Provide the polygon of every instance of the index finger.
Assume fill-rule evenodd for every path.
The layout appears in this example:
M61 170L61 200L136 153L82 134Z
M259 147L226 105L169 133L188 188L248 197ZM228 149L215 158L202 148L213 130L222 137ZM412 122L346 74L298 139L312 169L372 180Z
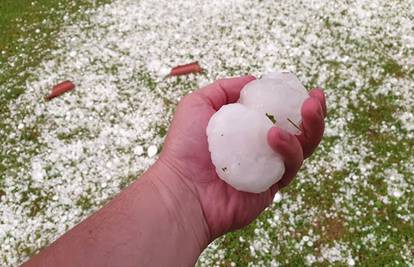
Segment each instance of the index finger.
M222 106L227 104L236 102L240 96L240 92L246 84L251 81L256 79L254 76L248 75L247 76L235 77L237 78L222 79L218 80L212 84L206 86L200 89L195 92L208 99L212 106L215 110L219 110Z

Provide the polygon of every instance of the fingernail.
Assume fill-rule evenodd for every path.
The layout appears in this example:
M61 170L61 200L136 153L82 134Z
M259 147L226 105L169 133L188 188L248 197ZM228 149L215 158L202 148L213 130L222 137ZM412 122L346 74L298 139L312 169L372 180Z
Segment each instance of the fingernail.
M316 98L315 98L317 102L316 101L317 105L317 109L316 112L319 117L320 115L320 118L323 118L324 116L323 111L318 99Z
M279 129L278 132L278 137L282 140L286 142L288 142L290 139L290 133L289 135L286 131L282 130Z

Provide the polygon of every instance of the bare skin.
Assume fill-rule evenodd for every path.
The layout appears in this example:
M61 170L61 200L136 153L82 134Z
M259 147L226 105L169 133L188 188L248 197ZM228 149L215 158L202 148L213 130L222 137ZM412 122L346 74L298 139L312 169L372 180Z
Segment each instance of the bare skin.
M163 150L157 162L141 177L96 213L75 227L27 262L23 266L193 266L204 248L216 238L228 232L245 226L255 219L272 201L274 194L292 180L300 168L304 158L310 156L319 143L323 135L326 110L325 99L322 89L312 89L309 97L302 106L302 133L299 137L292 135L276 127L271 128L268 133L268 144L283 156L286 170L282 179L261 195L237 191L218 178L211 160L207 142L206 129L209 119L221 106L237 101L241 90L245 84L254 79L251 75L237 78L220 80L185 97L179 104L165 142Z

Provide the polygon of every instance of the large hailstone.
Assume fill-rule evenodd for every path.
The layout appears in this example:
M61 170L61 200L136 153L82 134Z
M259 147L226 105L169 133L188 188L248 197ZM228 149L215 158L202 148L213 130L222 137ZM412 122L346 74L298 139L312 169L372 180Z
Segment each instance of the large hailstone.
M280 155L272 150L267 141L267 134L274 121L276 125L291 133L297 133L301 120L300 110L304 101L308 96L307 92L295 75L288 72L270 73L261 79L248 83L241 92L239 103L226 105L212 116L207 127L209 149L213 163L220 178L238 190L254 193L264 192L282 178L285 170L283 161Z
M284 165L280 155L274 152L267 143L267 132L272 126L272 122L265 116L240 104L236 103L223 106L219 111L213 115L209 122L207 129L209 148L213 163L216 167L216 171L219 177L238 190L243 191L258 193L265 191L283 175L284 171Z
M266 75L261 79L255 80L246 85L241 92L239 102L247 107L255 110L275 120L277 126L293 134L300 133L296 126L299 126L301 122L301 107L303 103L309 96L307 91L294 74L287 72L277 72Z

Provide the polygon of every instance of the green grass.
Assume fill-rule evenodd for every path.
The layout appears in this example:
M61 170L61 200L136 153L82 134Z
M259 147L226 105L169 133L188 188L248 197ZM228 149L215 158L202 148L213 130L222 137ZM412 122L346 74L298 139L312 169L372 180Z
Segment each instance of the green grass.
M5 140L7 135L14 130L8 127L6 120L10 117L7 103L17 98L25 91L26 82L33 78L28 70L37 66L43 60L48 57L51 51L58 45L56 37L64 22L63 18L63 14L67 15L70 20L75 15L80 16L78 11L84 8L92 7L93 4L87 0L72 1L40 0L35 1L17 0L2 0L0 3L0 64L1 68L0 75L0 140ZM26 142L36 143L39 130L33 127L32 129L25 129L22 137ZM0 189L1 191L3 172L7 170L4 161L13 161L10 155L4 155L5 151L0 150ZM100 4L109 2L109 0L100 0L95 3ZM22 110L22 117L26 111ZM19 116L12 119L18 120Z
M30 73L31 69L47 58L51 51L57 47L57 34L63 25L62 14L66 14L71 20L75 15L79 17L79 9L91 7L92 3L87 0L70 1L66 0L61 1L53 0L0 0L0 140L7 140L7 136L14 131L6 121L11 118L7 105L25 92L26 82L34 78ZM29 217L33 217L42 212L47 199L51 197L37 188L28 188L26 192L21 192L22 203L31 198L31 206L27 208ZM21 156L15 151L7 152L2 149L0 143L0 197L5 194L3 179L11 171L11 167L16 166L15 170L20 164L18 160ZM28 150L24 153L29 156L36 154L36 148L40 145L38 139L42 123L41 119L32 127L23 129L20 141L32 144L33 150ZM18 244L16 249L21 256L30 255L35 252L23 242ZM86 198L81 198L77 204L88 209L91 205ZM11 119L18 120L23 117L27 110L20 110L21 114ZM109 2L108 0L98 0L97 5ZM4 264L8 259L1 259ZM41 237L42 233L37 236Z
M4 104L8 101L16 98L25 91L24 83L30 78L30 74L24 71L36 66L47 57L51 50L55 48L57 44L56 36L64 22L63 18L63 14L67 15L69 19L80 9L92 6L90 2L86 0L71 1L67 0L60 1L52 0L39 0L35 1L19 0L2 0L0 4L0 64L5 70L3 74L0 74L0 111L4 113L5 109ZM12 67L6 63L14 58ZM98 5L109 1L107 0L99 0ZM7 88L3 87L7 84Z
M1 65L6 66L7 71L0 76L0 85L2 85L0 99L3 108L5 108L4 102L17 98L24 90L23 83L28 77L27 75L21 76L18 75L24 70L37 65L42 58L45 52L53 47L53 35L59 28L58 20L52 16L47 16L52 8L58 8L57 2L52 0L48 1L34 1L35 5L28 1L20 0L5 0L0 3L0 61ZM18 60L13 60L14 66L7 65L7 61L17 56ZM51 23L46 26L41 23L45 19L50 20L55 23ZM41 37L36 32L36 28L46 35ZM6 82L14 87L10 88L3 87ZM27 54L27 57L19 57L20 53Z
M47 1L42 5L31 5L29 1L16 0L18 1L9 0L5 0L0 2L0 64L3 70L0 74L0 139L5 141L7 136L12 130L5 121L9 117L8 106L9 101L15 99L24 92L24 83L28 76L19 76L23 69L36 65L41 59L40 55L34 51L29 51L39 44L39 48L47 49L52 47L49 37L44 39L37 44L36 39L28 36L28 28L21 26L26 24L33 29L40 24L42 20L47 18L46 11L55 6L54 1ZM2 187L2 178L5 174L10 163L15 164L19 163L16 161L17 155L11 155L0 149L0 191ZM22 138L29 142L36 142L38 129L28 129ZM29 53L29 59L12 60L16 57L21 53ZM14 66L10 66L7 62L13 60ZM29 40L29 42L23 44L20 40ZM53 29L47 29L49 33L58 28Z

